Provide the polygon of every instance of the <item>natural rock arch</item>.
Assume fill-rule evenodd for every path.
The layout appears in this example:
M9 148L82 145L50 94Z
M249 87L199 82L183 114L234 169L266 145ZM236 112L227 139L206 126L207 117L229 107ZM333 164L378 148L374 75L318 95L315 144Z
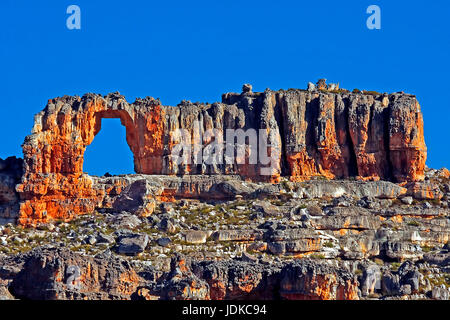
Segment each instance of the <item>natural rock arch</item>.
M159 101L149 97L128 104L123 96L115 92L106 96L87 94L80 98L67 96L49 100L45 109L36 115L32 134L27 137L23 145L24 159L24 173L21 184L16 186L21 198L19 223L32 224L52 218L68 219L77 214L91 212L99 205L110 190L97 189L91 177L83 173L83 158L86 147L100 130L102 118L119 118L126 129L126 139L133 154L135 171L142 174L179 175L208 175L223 174L238 175L243 179L254 181L279 182L282 171L293 181L303 181L314 177L347 178L356 171L360 180L392 180L396 182L416 181L424 178L426 151L423 132L423 120L419 104L415 96L404 94L367 94L343 92L293 90L267 91L261 92L226 93L222 97L222 103L206 104L183 102L176 107L162 106ZM262 163L252 164L244 163L204 164L196 165L174 163L171 153L173 147L172 136L174 130L183 129L193 136L197 122L202 132L215 127L222 133L227 129L262 130L272 137L268 144L268 154L275 149L282 150L270 175L261 175ZM211 142L202 140L203 147Z
M134 164L136 173L157 173L162 166L161 119L161 108L158 101L151 98L140 100L130 106L120 94L111 94L105 97L99 95L87 94L81 98L65 96L61 98L51 99L44 110L35 116L35 123L31 135L26 138L23 147L25 172L21 183L17 188L22 200L20 212L19 223L26 224L45 221L49 218L66 219L78 214L93 211L103 198L105 191L95 189L91 178L83 172L84 151L101 129L101 119L106 118L119 118L126 129L126 138L134 157ZM145 171L149 166L152 170Z

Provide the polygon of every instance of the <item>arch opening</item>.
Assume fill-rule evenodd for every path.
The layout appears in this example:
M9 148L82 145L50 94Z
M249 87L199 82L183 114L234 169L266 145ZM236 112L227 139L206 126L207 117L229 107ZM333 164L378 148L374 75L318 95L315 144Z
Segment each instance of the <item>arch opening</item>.
M131 174L135 174L134 165L134 156L127 142L127 128L121 123L121 119L117 117L103 117L101 115L96 123L98 126L95 133L95 137L90 145L87 146L84 154L83 171L91 175L102 176L108 173L112 175Z

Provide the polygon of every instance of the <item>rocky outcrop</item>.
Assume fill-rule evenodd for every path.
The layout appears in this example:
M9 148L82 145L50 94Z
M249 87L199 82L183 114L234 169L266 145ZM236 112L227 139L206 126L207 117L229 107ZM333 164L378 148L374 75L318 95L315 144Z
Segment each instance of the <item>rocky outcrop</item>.
M157 195L157 188L152 187L147 180L143 179L134 182L125 188L115 200L111 206L116 210L121 211L127 211L139 216L143 217L148 216L153 213L156 205L155 198L156 193Z
M19 196L16 190L16 185L19 183L23 173L23 160L15 157L10 157L4 160L0 159L0 224L11 222L15 223L19 215Z
M238 176L213 175L209 176L188 175L183 177L155 175L131 175L111 177L91 177L94 188L105 195L96 211L66 222L39 223L36 228L24 228L19 225L0 226L0 298L63 299L376 299L447 299L449 294L448 285L450 225L448 204L450 193L441 177L427 172L427 184L437 184L442 194L441 199L423 200L420 193L408 195L408 189L387 181L332 181L314 180L294 183L284 178L280 184L247 182ZM147 206L148 195L154 195L155 206L152 215L142 214ZM81 275L74 289L58 275L63 273L68 277ZM133 279L127 291L117 291L121 284L117 278ZM98 277L92 275L88 283L81 280L92 269L98 270Z
M307 259L279 262L270 264L244 260L198 261L179 254L172 257L169 270L160 273L152 267L138 270L136 263L130 263L123 258L105 252L94 257L80 254L58 246L45 246L14 256L0 256L0 299L67 300L82 300L91 299L114 300L118 299L137 300L322 300L346 300L373 299L382 295L384 299L416 297L422 299L430 298L447 300L449 295L448 284L448 275L436 273L437 266L442 263L442 259L437 262L427 256L431 264L406 261L395 270L390 269L365 260L359 263Z
M129 299L131 294L135 292L139 284L140 279L128 262L113 256L86 257L63 248L39 248L16 258L16 266L21 265L20 271L11 278L9 289L15 297L20 298L39 300L74 299L80 300L89 299ZM22 264L17 263L21 260Z
M304 181L314 177L339 178L357 177L364 180L390 180L398 182L423 180L426 154L423 132L423 122L419 104L414 96L405 94L374 94L352 93L342 89L325 90L321 89L253 92L247 84L241 93L228 93L223 95L221 103L201 104L184 101L176 107L161 105L160 101L152 98L138 99L130 105L118 92L105 96L90 94L80 97L63 97L49 100L45 109L36 115L32 131L23 144L25 171L21 184L17 188L21 198L19 223L31 224L48 219L68 219L75 215L93 211L110 192L119 192L121 187L116 185L115 190L96 190L91 178L83 173L83 153L101 128L101 118L119 118L126 129L126 138L134 157L135 172L141 174L180 175L237 175L248 181L279 182L281 176L288 176L293 181ZM174 157L174 150L180 146L180 130L189 138L184 144L192 148L183 154L188 161L180 164ZM233 156L218 151L212 153L219 161L209 162L202 150L212 150L222 143L232 146ZM228 137L229 130L239 130L246 138L241 141L232 135ZM252 140L252 133L257 134L256 140Z
M278 299L299 300L353 300L358 299L358 284L356 278L343 270L309 260L303 260L294 262L275 265L269 267L259 264L235 261L213 262L203 262L193 266L196 276L207 282L210 288L210 297L214 300L274 300Z
M8 273L0 271L0 280L5 281L8 285L0 287L6 298L10 297L39 300L134 299L220 300L277 299L312 300L358 300L358 283L355 276L340 268L309 260L278 264L269 267L259 264L242 262L234 260L219 262L197 262L178 255L172 258L170 271L158 277L154 274L153 281L146 280L142 274L138 274L128 262L118 257L101 255L97 257L86 257L61 248L40 248L8 260L0 258L3 264L3 270L8 270L14 262L15 268Z
M203 104L184 101L176 107L164 106L153 98L138 99L130 105L118 92L104 96L90 94L80 97L65 97L49 100L47 107L36 116L32 134L26 138L23 146L24 160L13 158L0 161L0 299L112 299L243 300L252 299L348 300L361 299L445 299L449 298L450 172L446 169L434 170L425 167L426 151L420 107L414 96L402 93L384 94L356 90L352 93L322 79L316 85L308 84L308 90L288 90L253 92L251 85L244 85L242 93L224 93L221 103ZM83 172L83 153L101 128L102 118L119 118L126 129L126 138L134 157L135 174L115 176L90 176ZM182 137L187 139L181 149L187 163L177 162L175 154ZM233 150L234 155L217 153L220 142ZM206 151L216 150L214 163Z
M357 176L363 179L378 179L400 181L422 179L426 155L426 150L423 138L423 122L418 101L412 96L395 94L389 95L370 95L345 93L335 94L320 92L308 92L294 90L285 92L276 92L276 104L281 106L283 118L285 154L291 176L295 179L302 179L319 175L331 178L338 178Z

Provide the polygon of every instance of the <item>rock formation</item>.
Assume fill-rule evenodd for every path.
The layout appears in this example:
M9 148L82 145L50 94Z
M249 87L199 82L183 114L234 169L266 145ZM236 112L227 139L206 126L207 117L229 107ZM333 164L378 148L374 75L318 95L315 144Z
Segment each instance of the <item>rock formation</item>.
M323 90L326 86L323 80L315 91L298 90L253 92L250 85L244 85L242 93L223 94L221 103L201 104L183 101L178 107L162 106L160 102L152 98L138 99L130 105L118 92L104 96L88 94L82 97L64 97L49 100L45 109L36 115L32 134L27 137L23 145L25 174L17 190L21 195L20 223L29 224L49 218L65 219L81 213L91 212L105 197L104 191L95 189L92 179L83 173L83 156L86 148L100 130L102 118L119 118L126 129L126 138L134 157L135 172L140 174L177 175L237 175L248 181L260 181L279 182L281 176L287 176L293 181L302 181L317 177L325 177L329 179L355 177L365 180L390 180L396 182L418 181L423 179L426 155L423 131L423 122L419 104L414 96L405 94L356 94L340 89L331 91ZM245 142L227 140L225 144L244 147L245 153L229 162L226 154L219 154L220 161L216 163L198 162L197 143L203 149L215 142L219 143L229 129L260 132L266 132L268 145L260 145L273 160L268 174L263 172L269 166L259 152L256 163L249 161L257 152ZM177 163L172 154L178 141L175 132L180 128L188 133L192 147L188 163ZM207 135L208 128L216 133L214 137Z
M130 105L118 92L104 96L90 94L80 97L63 97L50 100L44 110L36 115L33 130L23 144L24 160L13 157L0 161L0 299L85 299L180 300L209 299L218 300L293 299L297 300L418 299L450 299L450 209L450 172L446 169L435 170L425 167L426 153L420 107L414 96L402 93L386 94L356 90L352 93L322 79L315 85L309 82L307 90L287 90L254 92L251 85L245 83L241 93L225 93L220 103L203 104L184 101L177 106L164 106L153 98L138 99ZM126 129L126 138L134 157L135 174L91 176L83 172L83 153L100 130L102 118L119 118ZM216 152L221 144L234 152ZM190 161L177 162L177 154Z
M11 222L15 223L19 214L19 195L15 189L17 184L19 183L23 173L23 160L15 157L10 157L4 160L0 159L0 224Z
M156 175L127 175L90 178L95 189L105 195L98 208L89 214L75 217L70 221L55 220L25 229L19 225L0 225L0 298L45 299L269 299L448 299L450 253L448 243L450 236L449 204L450 188L448 170L426 170L426 182L402 186L387 181L319 180L292 182L284 178L281 184L243 181L238 175L187 175L183 177Z
M74 253L66 249L40 248L24 255L16 257L14 262L16 267L20 265L22 267L21 271L15 274L11 282L10 289L16 297L21 298L40 300L75 299L81 300L86 299L96 300L103 299L129 299L130 295L135 292L139 284L140 279L128 262L113 256L87 257Z

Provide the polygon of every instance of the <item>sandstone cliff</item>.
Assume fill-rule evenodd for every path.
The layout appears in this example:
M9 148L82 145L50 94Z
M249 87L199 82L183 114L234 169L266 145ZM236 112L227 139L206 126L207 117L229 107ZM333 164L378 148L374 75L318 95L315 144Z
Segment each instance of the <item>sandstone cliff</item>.
M105 96L90 94L80 97L64 97L49 100L44 110L36 115L32 134L27 137L23 145L25 174L17 190L21 195L20 223L27 224L52 218L69 218L80 213L92 212L104 198L105 192L94 188L92 179L83 173L83 156L86 148L100 130L102 118L119 118L126 129L126 138L134 157L135 173L169 175L237 175L248 181L260 181L279 182L281 176L287 176L293 181L302 181L317 177L324 177L329 179L355 177L364 180L390 180L396 182L418 181L423 179L426 156L426 149L423 133L423 122L419 104L414 96L405 94L373 94L353 93L343 90L300 90L252 92L251 86L246 85L241 94L233 93L224 94L221 103L207 104L192 103L184 101L176 107L162 106L160 102L152 98L138 99L130 105L118 92ZM221 155L223 162L210 164L195 162L196 153L189 154L191 163L176 163L171 155L177 140L173 136L176 129L185 129L194 145L198 130L202 135L209 129L218 130L215 138L204 136L199 143L204 149L219 137L225 137L227 129L261 130L267 134L268 144L262 146L273 159L269 174L261 174L269 165L261 159L251 165L250 159L256 153L245 143L244 164L235 159L227 162L226 155ZM225 141L237 147L239 141Z

